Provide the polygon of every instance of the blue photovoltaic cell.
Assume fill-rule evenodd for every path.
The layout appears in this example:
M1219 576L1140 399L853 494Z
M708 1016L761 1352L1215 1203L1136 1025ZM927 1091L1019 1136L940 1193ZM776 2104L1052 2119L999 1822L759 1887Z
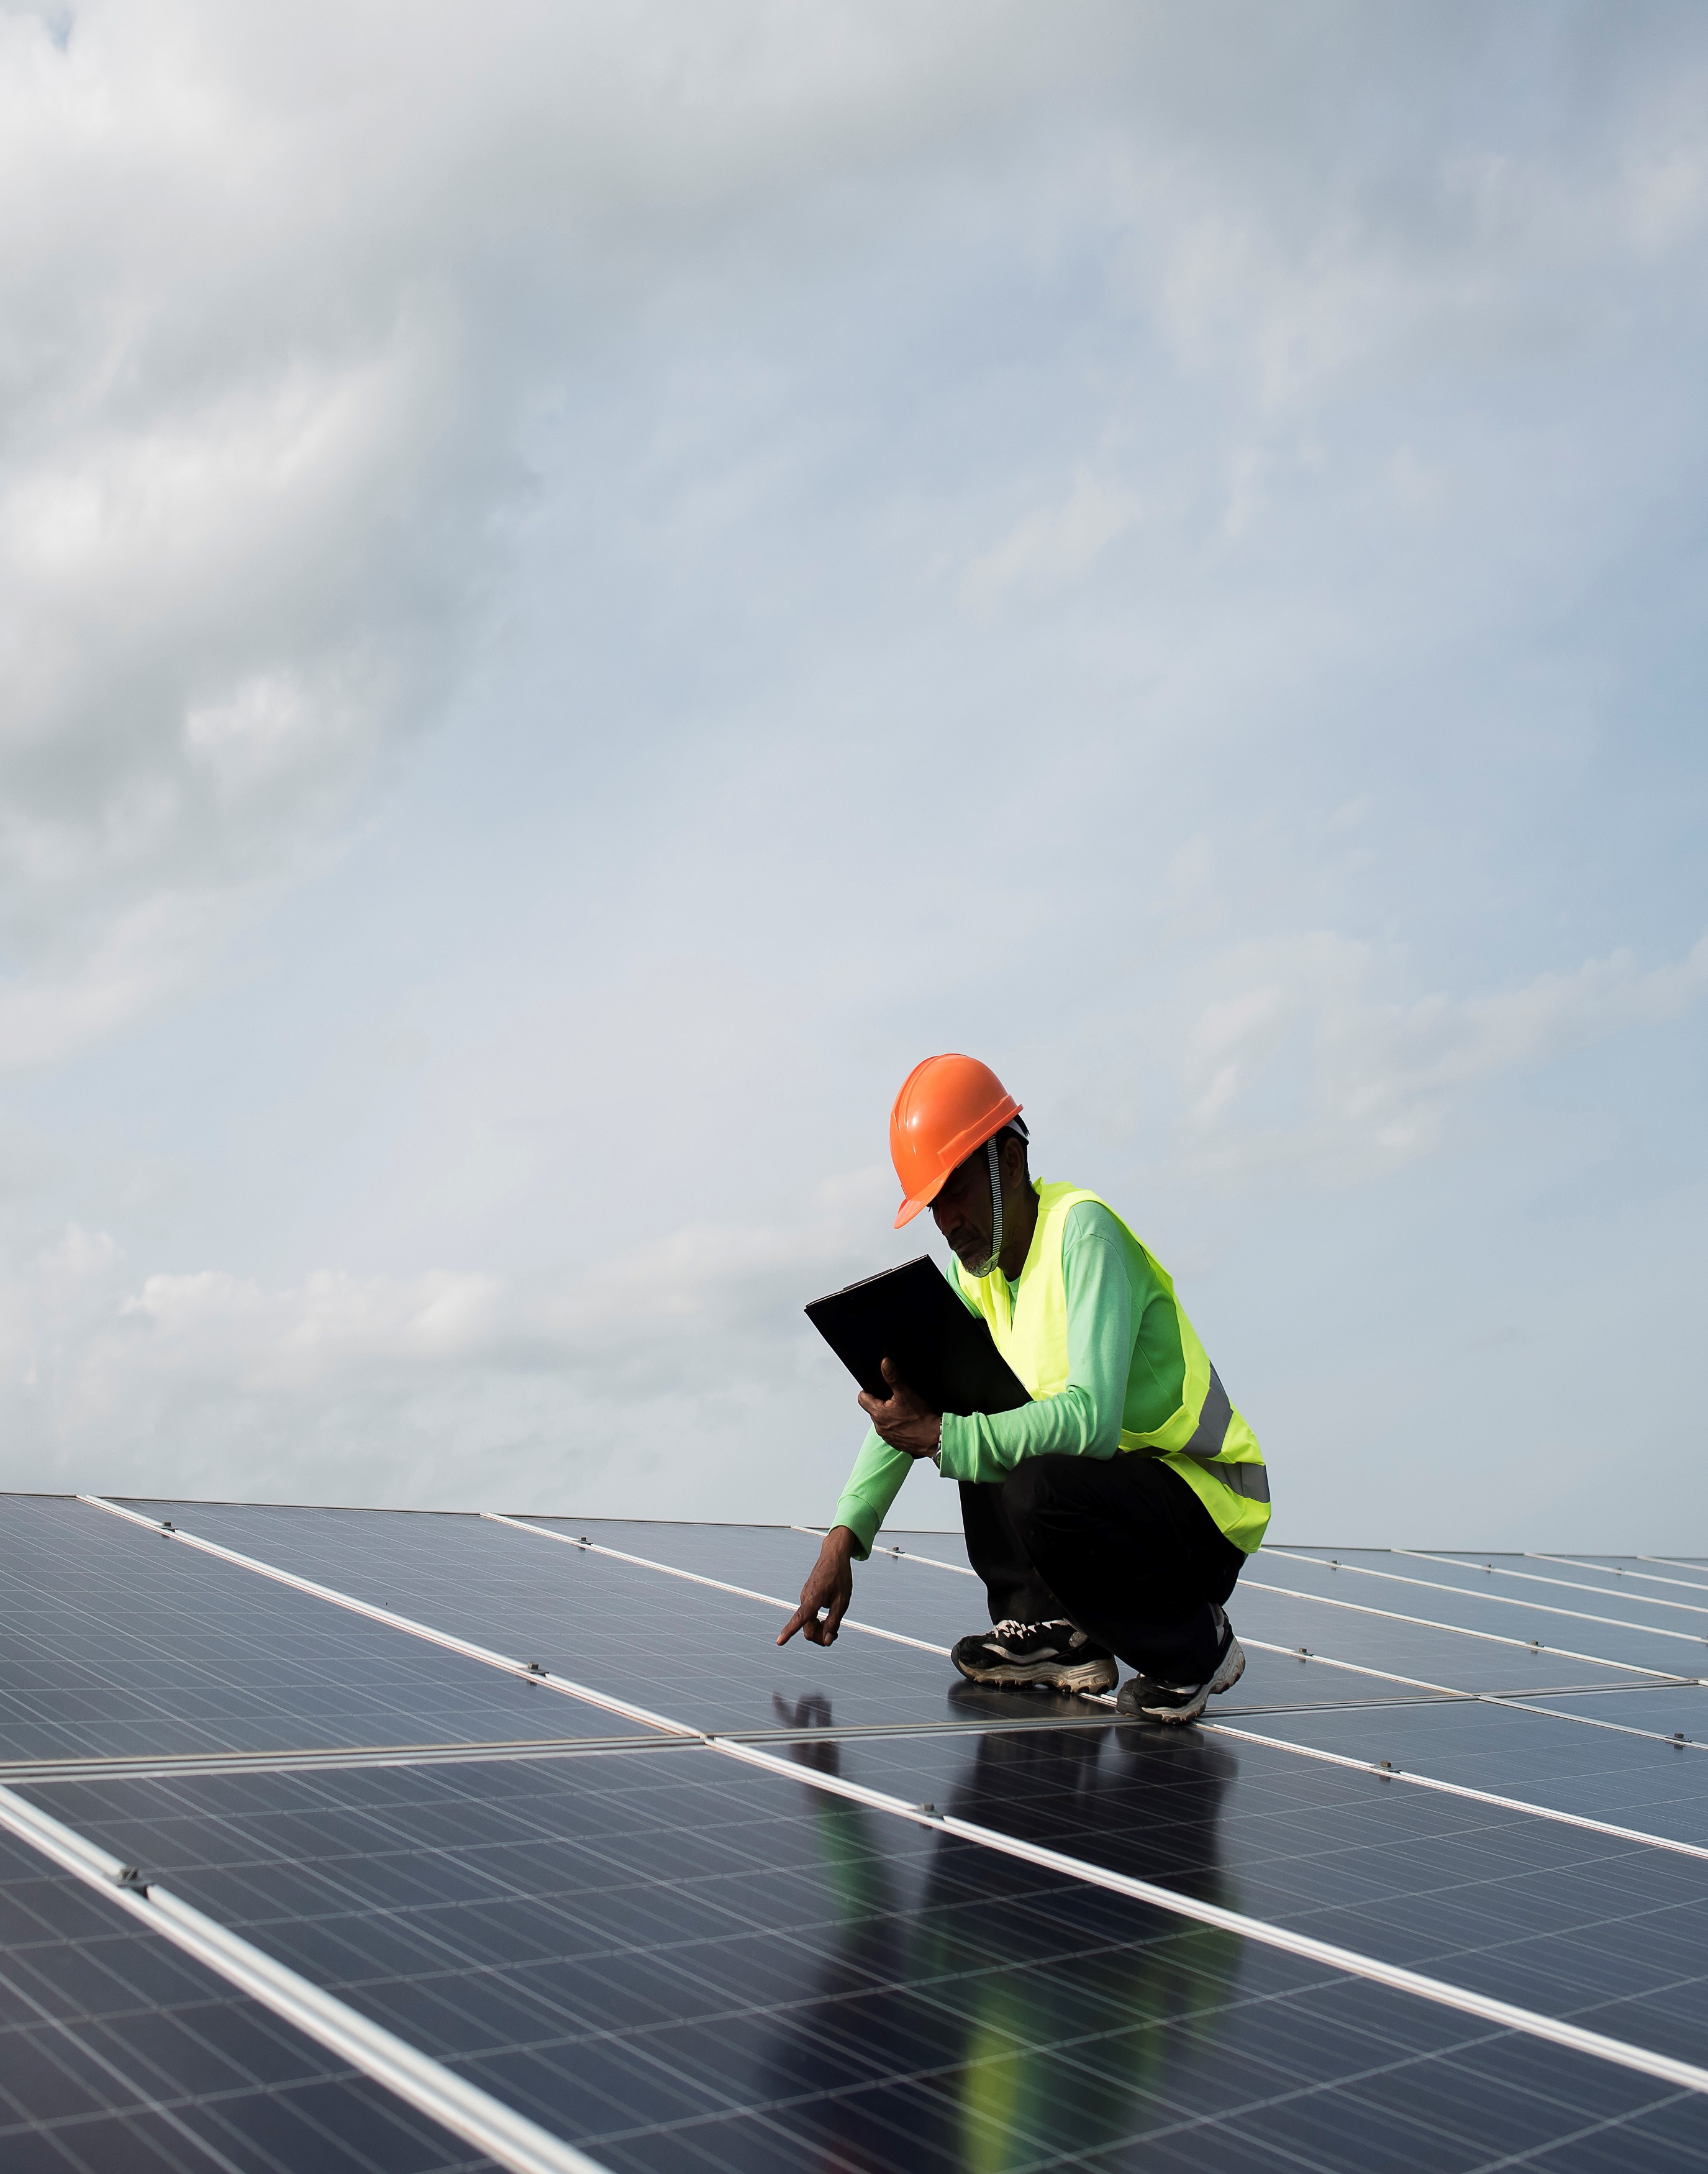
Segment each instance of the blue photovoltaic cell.
M1567 1559L1556 1556L1495 1556L1492 1560L1561 1576L1588 1575L1580 1567L1585 1564L1599 1564L1608 1577L1619 1584L1646 1585L1688 1600L1690 1585L1695 1584L1708 1591L1708 1563L1699 1558L1651 1558L1588 1555Z
M1049 2166L1471 2170L1597 2128L1617 2138L1625 2167L1708 2166L1708 2115L1663 2085L1285 1956L690 1746L660 1757L591 1754L571 1761L62 1785L30 1793L289 1962L619 2170L832 2168L986 2174ZM1161 1791L1172 1800L1181 1878L1242 1885L1186 1828L1219 1825L1198 1745ZM939 1787L988 1808L980 1744L1046 1744L1026 1734L907 1739ZM1013 1770L1009 1814L1080 1786L1034 1760ZM857 1748L847 1740L805 1748L833 1762ZM1322 1804L1292 1808L1305 1821L1342 1817Z
M957 1678L940 1658L877 1638L846 1639L828 1652L797 1638L781 1649L774 1641L786 1616L758 1603L477 1518L381 1512L155 1505L192 1531L349 1593L402 1608L446 1630L699 1728L725 1731L823 1724L920 1722L954 1718L946 1699Z
M1691 2060L1708 2038L1708 1868L1690 1858L1209 1735L1136 1725L1099 1730L854 1739L802 1747L799 1753L853 1781L1147 1880L1160 1882L1271 1922Z
M1562 1725L1549 1712L1459 1701L1239 1717L1218 1699L1207 1718L1225 1720L1251 1733L1376 1763L1384 1760L1403 1770L1708 1847L1708 1751L1684 1749L1607 1729ZM1634 1713L1630 1701L1651 1695L1621 1693L1613 1697L1555 1701L1555 1711L1613 1718ZM1708 1728L1703 1691L1689 1694ZM1675 1701L1683 1695L1653 1694Z
M1646 1681L1610 1655L1604 1666L1460 1636L1455 1630L1421 1629L1379 1614L1363 1616L1311 1602L1293 1603L1260 1590L1260 1582L1318 1582L1325 1598L1354 1598L1369 1605L1527 1639L1532 1627L1521 1614L1503 1625L1497 1609L1473 1608L1458 1594L1413 1594L1365 1579L1352 1594L1327 1582L1336 1573L1260 1554L1228 1604L1239 1630L1247 1637L1388 1673L1390 1682L1326 1667L1311 1668L1247 1645L1252 1672L1235 1697L1241 1709L1271 1704L1313 1704L1408 1695L1407 1678L1467 1692L1532 1690L1586 1683L1615 1685ZM541 1519L560 1532L580 1533L635 1555L794 1599L817 1551L814 1537L785 1528ZM965 1552L949 1534L922 1534L903 1540L900 1560L878 1550L856 1570L851 1618L948 1646L989 1620L983 1588L976 1579L936 1566ZM1657 1660L1643 1649L1642 1665L1690 1674L1698 1666L1692 1645L1659 1639ZM1592 1654L1600 1651L1593 1639L1572 1636L1554 1641Z
M1421 1623L1400 1620L1384 1603L1362 1599L1357 1610L1333 1605L1334 1596L1300 1598L1264 1588L1281 1583L1299 1584L1260 1555L1226 1604L1240 1635L1289 1647L1305 1645L1309 1651L1463 1691L1522 1693L1588 1685L1619 1685L1645 1681L1630 1665L1479 1638L1451 1628L1448 1609L1419 1608L1403 1612L1428 1619ZM1557 1640L1579 1655L1597 1656L1595 1641L1575 1637ZM1503 1641L1516 1632L1501 1631Z
M1626 1690L1612 1696L1598 1695L1572 1697L1544 1695L1526 1701L1527 1706L1537 1710L1566 1713L1654 1733L1662 1738L1678 1734L1698 1744L1708 1743L1708 1687L1699 1685Z
M1540 1587L1503 1584L1498 1592L1471 1587L1451 1572L1437 1579L1430 1566L1392 1558L1378 1571L1352 1566L1343 1556L1341 1567L1295 1555L1281 1555L1264 1550L1248 1575L1346 1602L1462 1625L1469 1628L1595 1655L1610 1663L1672 1674L1696 1675L1708 1668L1708 1647L1693 1615L1665 1622L1638 1623L1636 1611L1597 1605L1597 1598ZM1576 1598L1603 1620L1571 1609Z
M0 1758L14 1760L527 1739L630 1733L633 1726L208 1557L73 1500L10 1495L0 1499Z
M794 1600L818 1549L814 1537L786 1528L558 1520L549 1528L587 1537L631 1555ZM954 1573L922 1559L927 1543L941 1549L949 1535L908 1536L901 1560L878 1551L857 1569L850 1626L867 1623L949 1648L957 1639L988 1624L989 1613L983 1586L971 1575ZM1404 1685L1322 1664L1307 1665L1294 1656L1268 1654L1251 1647L1247 1676L1227 1704L1230 1712L1419 1695ZM851 1626L836 1649L843 1655L859 1644L862 1633ZM835 1670L826 1672L825 1688L834 1695Z
M1343 1592L1354 1582L1347 1573L1361 1570L1384 1573L1371 1584L1372 1592L1393 1577L1413 1577L1449 1588L1522 1607L1559 1609L1589 1617L1610 1617L1667 1633L1681 1633L1701 1644L1708 1633L1708 1587L1698 1603L1686 1592L1609 1579L1602 1574L1529 1558L1495 1555L1453 1558L1431 1555L1426 1559L1388 1550L1316 1550L1266 1551L1263 1560L1276 1566L1305 1555L1319 1562L1339 1561ZM1662 1644L1678 1642L1670 1636Z
M814 1535L779 1527L702 1526L614 1521L532 1519L527 1522L567 1536L583 1534L607 1546L670 1566L775 1595L792 1609L819 1552ZM946 1647L989 1621L983 1586L975 1578L876 1555L856 1569L853 1617Z
M10 2174L63 2174L109 2168L116 2174L277 2174L282 2167L332 2174L443 2174L489 2168L491 2164L360 2076L24 1845L0 1835L0 2165Z
M801 1726L916 1723L958 1719L952 1697L959 1682L943 1658L850 1630L828 1652L799 1638L776 1648L789 1596L779 1593L776 1609L473 1517L153 1502L148 1513L170 1516L187 1530L546 1668L697 1728L730 1732ZM857 1572L857 1615L915 1637L933 1630L943 1645L989 1618L977 1582L916 1564L879 1560ZM1230 1711L1411 1695L1405 1684L1256 1652ZM936 1619L925 1620L912 1580L954 1587L946 1611L940 1594L928 1604ZM729 1552L755 1569L749 1535L735 1528ZM1525 1675L1527 1656L1513 1654L1499 1687ZM1464 1641L1473 1678L1481 1649ZM1543 1683L1571 1679L1543 1669Z

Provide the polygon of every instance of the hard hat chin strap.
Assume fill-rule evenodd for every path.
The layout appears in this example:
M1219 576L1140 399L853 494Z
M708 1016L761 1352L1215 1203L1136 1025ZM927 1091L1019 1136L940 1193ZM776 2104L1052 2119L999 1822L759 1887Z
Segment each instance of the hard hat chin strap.
M998 1267L1003 1241L1003 1219L1000 1164L996 1140L992 1138L986 1143L992 1202L991 1251L989 1257L971 1273L979 1279L990 1275Z

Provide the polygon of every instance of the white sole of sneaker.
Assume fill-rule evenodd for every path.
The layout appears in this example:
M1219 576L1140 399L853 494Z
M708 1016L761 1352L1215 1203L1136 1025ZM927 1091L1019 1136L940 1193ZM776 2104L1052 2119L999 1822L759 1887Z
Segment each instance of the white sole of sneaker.
M1246 1658L1235 1637L1209 1682L1202 1687L1200 1694L1190 1703L1176 1707L1138 1707L1138 1712L1144 1719L1164 1723L1186 1723L1196 1721L1203 1714L1210 1696L1226 1690L1240 1679L1245 1670Z
M1232 1687L1243 1674L1246 1666L1246 1658L1236 1637L1231 1643L1229 1651L1208 1685L1208 1695L1217 1695Z
M1149 1721L1166 1724L1182 1724L1194 1722L1203 1715L1208 1703L1208 1691L1207 1686L1191 1704L1176 1707L1139 1708L1140 1716Z
M1119 1677L1112 1662L1099 1661L1067 1667L1050 1663L1030 1667L994 1665L989 1668L975 1671L961 1668L959 1672L971 1682L1002 1686L1023 1687L1033 1685L1072 1693L1091 1694L1113 1689Z

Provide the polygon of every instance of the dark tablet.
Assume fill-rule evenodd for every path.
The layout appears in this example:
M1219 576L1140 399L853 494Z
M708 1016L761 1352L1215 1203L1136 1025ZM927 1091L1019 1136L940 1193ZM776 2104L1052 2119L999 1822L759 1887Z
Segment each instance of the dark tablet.
M998 1351L985 1322L968 1311L928 1257L858 1282L806 1306L805 1313L864 1390L881 1397L888 1394L880 1362L888 1356L900 1378L935 1411L963 1414L1008 1411L1032 1400Z

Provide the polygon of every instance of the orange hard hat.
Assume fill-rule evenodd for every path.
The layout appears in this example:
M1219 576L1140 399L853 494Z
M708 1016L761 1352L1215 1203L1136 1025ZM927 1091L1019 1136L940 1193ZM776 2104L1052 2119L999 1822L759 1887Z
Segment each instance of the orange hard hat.
M893 1227L900 1229L932 1202L955 1167L1018 1115L1021 1108L987 1065L964 1055L950 1053L930 1057L914 1068L901 1087L892 1109L889 1133L890 1153L905 1197Z

